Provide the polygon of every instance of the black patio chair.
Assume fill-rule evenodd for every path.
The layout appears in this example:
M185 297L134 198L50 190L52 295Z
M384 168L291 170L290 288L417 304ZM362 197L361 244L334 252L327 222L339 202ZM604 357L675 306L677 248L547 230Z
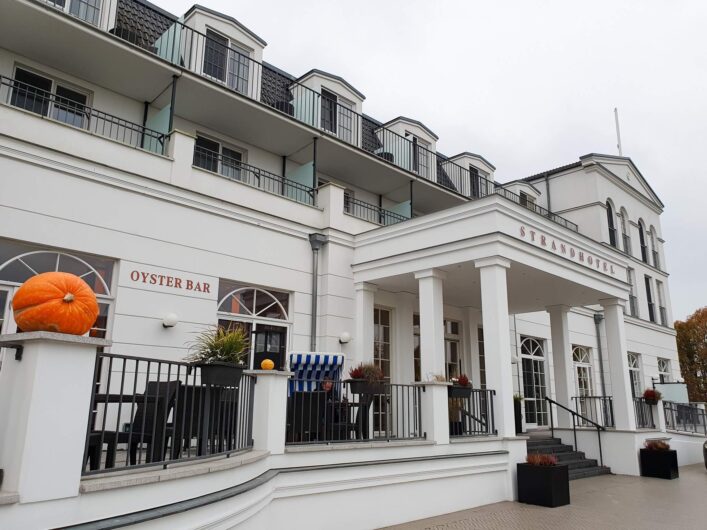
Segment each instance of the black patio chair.
M91 471L100 468L100 456L103 444L107 444L105 468L115 467L115 460L118 444L129 444L129 457L130 465L137 465L137 450L141 444L147 444L146 451L145 463L162 461L165 457L168 439L173 438L173 425L167 422L170 413L180 384L177 380L164 382L147 382L145 394L135 396L135 414L128 431L92 431L89 435L89 443L88 458ZM133 396L126 396L123 407L131 407L133 402Z

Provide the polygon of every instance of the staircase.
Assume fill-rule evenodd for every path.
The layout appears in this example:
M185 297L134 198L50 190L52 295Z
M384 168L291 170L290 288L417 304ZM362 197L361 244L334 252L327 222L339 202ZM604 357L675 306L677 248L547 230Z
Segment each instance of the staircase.
M567 465L569 469L569 479L572 480L612 473L609 467L603 466L599 466L597 460L593 459L587 459L584 453L579 451L574 451L573 446L564 444L559 438L532 436L527 441L527 450L528 454L552 454L556 456L558 463Z

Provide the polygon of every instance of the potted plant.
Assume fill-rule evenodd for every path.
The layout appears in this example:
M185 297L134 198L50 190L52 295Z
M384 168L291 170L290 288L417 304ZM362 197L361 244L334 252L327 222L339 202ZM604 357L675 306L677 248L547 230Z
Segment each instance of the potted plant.
M548 507L555 507L570 504L569 485L569 474L567 465L558 465L556 456L549 454L527 454L526 463L517 463L518 501L525 503Z
M514 402L514 408L515 430L516 434L522 433L522 403L523 399L520 394L514 394L513 398Z
M228 328L220 326L215 326L199 333L189 348L194 352L188 358L193 367L201 367L201 384L223 386L238 386L242 373L245 368L249 350L249 343L248 336L244 328L239 326Z
M377 395L385 393L384 380L384 374L380 367L372 363L362 363L348 370L350 379L348 380L350 391L355 394L368 394Z
M452 379L452 385L448 387L448 398L463 398L465 399L470 397L472 388L471 383L469 379L465 374L460 374L457 379Z
M646 389L643 394L643 397L647 405L657 405L658 401L662 398L662 394L658 390L652 389Z
M648 477L668 479L674 479L679 477L677 454L677 450L671 450L669 444L666 440L656 439L649 439L644 442L644 448L640 448L640 460L641 476Z

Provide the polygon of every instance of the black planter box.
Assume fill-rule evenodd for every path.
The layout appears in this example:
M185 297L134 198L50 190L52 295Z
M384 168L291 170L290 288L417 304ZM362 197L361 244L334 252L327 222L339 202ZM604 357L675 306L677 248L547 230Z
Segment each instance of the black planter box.
M470 386L453 385L448 387L448 398L461 398L468 399L471 395L472 387Z
M522 434L522 408L521 401L517 400L514 400L514 408L515 430L516 434Z
M517 463L518 502L548 507L556 507L570 504L569 483L568 465L537 466L524 463Z
M650 406L656 406L658 402L658 400L646 398L644 398L645 403Z
M676 450L651 450L642 448L640 451L640 460L641 476L654 478L671 479L679 478L678 463L677 454Z
M245 367L237 364L218 361L210 363L194 363L193 366L201 368L201 384L206 385L235 387L239 385L240 380Z
M357 394L380 395L385 393L385 387L383 382L371 382L361 379L351 379L347 380L349 384L350 393Z

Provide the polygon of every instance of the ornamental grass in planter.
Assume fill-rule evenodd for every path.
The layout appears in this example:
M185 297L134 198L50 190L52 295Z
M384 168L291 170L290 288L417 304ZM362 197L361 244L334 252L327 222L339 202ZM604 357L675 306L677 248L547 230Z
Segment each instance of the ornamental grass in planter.
M679 478L677 451L670 449L669 442L662 440L645 440L644 447L640 449L640 460L641 476L654 478L671 479Z
M643 394L643 397L647 405L657 405L658 401L662 398L662 394L658 390L652 389L646 389Z
M249 350L249 340L246 330L239 326L231 328L215 326L199 333L194 341L190 345L190 349L194 352L187 358L193 366L201 368L201 382L206 385L225 386L237 386L245 368Z
M370 363L362 363L357 366L350 369L349 374L350 379L348 380L350 391L354 394L365 394L378 395L386 393L384 384L385 378L383 371L376 364Z
M556 507L570 504L569 485L569 474L567 465L558 465L556 456L549 454L527 454L526 463L517 463L518 502L548 507Z
M471 383L469 379L465 374L461 374L458 378L452 380L453 385L448 387L448 398L463 398L465 399L470 397L472 388Z

